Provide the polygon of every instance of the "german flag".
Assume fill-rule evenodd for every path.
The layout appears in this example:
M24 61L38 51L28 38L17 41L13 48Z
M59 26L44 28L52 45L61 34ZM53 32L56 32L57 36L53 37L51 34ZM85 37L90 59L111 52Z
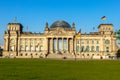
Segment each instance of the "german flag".
M79 31L75 36L77 38L81 36L81 28Z
M106 20L106 16L104 16L100 19L102 20Z
M81 35L81 28L78 33L78 35Z

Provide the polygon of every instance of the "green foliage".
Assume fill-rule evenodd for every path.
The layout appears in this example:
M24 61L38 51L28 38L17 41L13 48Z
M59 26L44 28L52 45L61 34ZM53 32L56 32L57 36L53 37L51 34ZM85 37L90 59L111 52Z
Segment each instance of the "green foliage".
M116 54L117 58L120 58L120 49L119 49Z
M55 60L37 59L0 59L0 80L120 80L119 73L120 75L120 70L119 72L120 66L120 62L116 60L104 60L96 60L92 61L84 60L86 61L81 60L77 61L67 60Z
M116 37L119 41L120 39L120 30L119 30L117 31L116 32L117 36Z
M0 49L0 56L2 56L2 51L4 50Z

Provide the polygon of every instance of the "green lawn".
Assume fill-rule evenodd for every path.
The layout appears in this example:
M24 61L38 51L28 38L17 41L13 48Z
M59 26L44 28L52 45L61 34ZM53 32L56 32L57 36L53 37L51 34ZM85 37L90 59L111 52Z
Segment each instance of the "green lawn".
M66 60L55 60L37 59L0 59L0 80L120 80L120 61L116 60L103 60L83 61Z

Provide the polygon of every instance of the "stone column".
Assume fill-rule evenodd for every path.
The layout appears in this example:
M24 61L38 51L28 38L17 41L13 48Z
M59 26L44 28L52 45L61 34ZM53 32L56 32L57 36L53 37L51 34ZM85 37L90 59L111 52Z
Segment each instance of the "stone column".
M4 40L4 50L6 51L7 50L6 43L7 43L5 38Z
M117 51L116 46L116 39L113 39L113 53L116 53L116 49Z
M62 53L64 53L64 38L62 38Z
M51 53L53 53L53 38L51 38L51 45L50 43L51 47Z
M18 40L17 51L18 52L17 55L18 57L20 50L20 38L18 38Z
M16 53L17 50L17 48L18 44L17 46L18 40L17 39L19 38L15 38L15 42L16 42L14 46L14 50Z
M56 38L56 51L58 54L58 38Z
M29 53L31 49L30 45L31 47L31 39L29 39L29 44L28 42L29 46L28 44L29 51Z
M24 44L25 42L24 47L24 51L26 51L26 39L24 39Z
M31 44L32 42L31 41L33 40L29 39L29 44L30 42L29 47L29 52L31 52Z
M68 37L66 41L66 46L67 48L66 49L68 54L68 51L69 49L68 50L69 46L68 48L69 44L68 46L69 42L68 39L69 41Z
M74 48L75 52L76 54L76 48L77 44L76 40L77 41L75 37L75 47L74 45L75 49Z
M5 42L6 47L6 51L9 51L9 43L7 38L6 40L6 44Z
M71 41L72 45L72 50L71 50L73 53L74 49L73 51L74 47L74 42L72 37L72 43Z
M33 52L35 52L35 39L33 39ZM32 52L32 54L33 54L33 53Z
M46 54L45 52L46 55L49 51L48 52L49 45L48 47L49 43L49 38L46 38L46 50L45 48L46 52L45 50Z
M105 39L102 40L103 44L103 50L102 54L104 54L106 51L105 43Z
M20 39L21 38L17 37L17 57L19 52L20 46Z

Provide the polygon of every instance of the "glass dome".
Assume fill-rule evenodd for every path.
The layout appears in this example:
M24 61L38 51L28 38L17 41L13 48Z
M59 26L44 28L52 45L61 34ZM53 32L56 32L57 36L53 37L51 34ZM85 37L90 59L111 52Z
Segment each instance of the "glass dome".
M65 21L64 21L60 20L62 21L57 21L53 23L50 27L51 28L55 28L59 27L66 28L71 28L70 24Z

